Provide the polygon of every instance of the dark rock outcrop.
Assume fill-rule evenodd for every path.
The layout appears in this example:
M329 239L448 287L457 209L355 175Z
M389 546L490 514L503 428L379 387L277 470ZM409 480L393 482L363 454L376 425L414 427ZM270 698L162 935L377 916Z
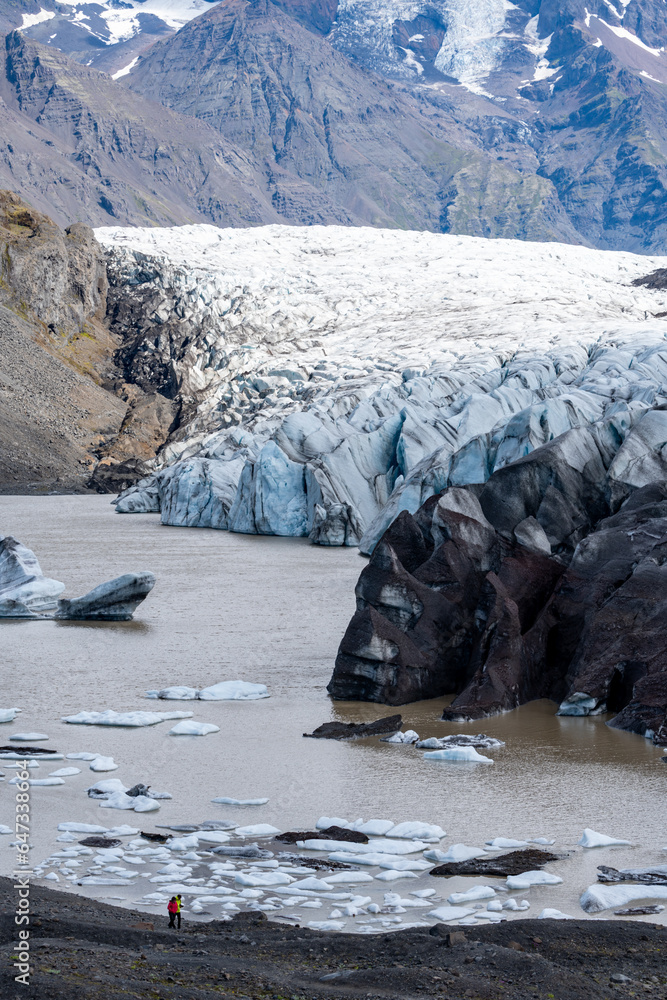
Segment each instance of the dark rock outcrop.
M611 725L656 738L667 717L667 483L653 483L634 490L608 473L615 447L608 434L594 425L567 432L520 460L495 472L484 486L453 487L427 500L414 517L404 511L383 535L357 585L357 610L342 640L328 691L339 700L372 700L394 705L450 694L455 696L443 719L470 720L508 710L533 699L546 698L561 702L561 715L581 715L615 712Z
M323 739L354 739L397 732L402 726L402 715L394 715L369 723L344 723L336 721L323 724L309 734L303 733L304 737Z
M511 852L500 857L472 859L468 861L445 863L434 868L430 871L430 875L449 878L457 876L474 877L478 876L491 877L506 877L541 868L549 862L560 860L561 856L545 851L529 848Z
M289 831L276 836L274 840L284 843L296 843L312 839L344 841L355 843L368 843L368 837L364 834L356 831L334 825L324 830L310 831L301 832L297 831Z
M598 880L608 884L624 882L667 885L667 865L650 868L638 868L618 870L607 866L598 866Z

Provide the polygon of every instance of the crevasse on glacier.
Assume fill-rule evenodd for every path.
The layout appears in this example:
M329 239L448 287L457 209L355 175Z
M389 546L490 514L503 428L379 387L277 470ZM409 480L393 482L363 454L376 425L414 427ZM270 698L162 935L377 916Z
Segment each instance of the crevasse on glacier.
M323 545L358 544L367 553L400 510L416 511L426 498L448 486L485 482L493 472L574 427L596 423L616 455L609 476L634 487L665 476L667 422L667 346L660 313L666 294L631 285L664 260L557 245L341 228L225 230L200 225L173 230L100 230L97 236L108 246L115 294L123 298L128 327L135 315L151 315L134 358L138 366L162 365L188 406L185 420L161 458L166 464L118 499L118 512L160 511L165 524L215 527L240 532L303 536Z

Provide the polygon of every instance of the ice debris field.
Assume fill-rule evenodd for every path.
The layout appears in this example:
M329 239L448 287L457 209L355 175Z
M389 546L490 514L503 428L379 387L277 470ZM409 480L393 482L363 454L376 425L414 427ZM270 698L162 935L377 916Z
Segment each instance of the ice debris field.
M317 929L370 934L411 927L428 927L437 922L464 926L517 918L533 908L541 919L570 919L587 915L660 915L667 897L667 866L657 844L653 866L617 870L607 865L616 850L634 847L626 839L586 828L576 841L560 844L544 834L519 837L496 835L475 844L459 843L440 823L380 818L350 820L337 816L320 816L312 829L283 836L279 827L261 821L261 807L269 803L268 797L219 795L210 801L225 810L250 809L258 821L224 818L178 824L157 822L161 801L172 799L171 793L140 782L129 788L115 773L123 768L114 758L91 750L62 752L25 741L50 742L53 733L11 732L11 743L0 751L3 780L42 795L53 794L73 780L82 797L96 801L103 813L99 824L64 819L52 830L52 852L33 862L35 878L60 889L76 891L120 905L145 908L148 912L162 913L171 894L182 893L186 917L229 921L240 910L260 910L273 919ZM426 759L442 759L444 767L470 767L481 758L476 746L501 753L504 742L484 734L425 738L409 730L384 737L400 754L419 749ZM598 867L598 883L578 886L579 907L544 906L544 892L557 895L568 881L568 860L576 853L598 854L607 864ZM192 713L108 712L85 712L63 719L64 724L151 726ZM171 731L198 734L211 728L182 717ZM7 848L15 847L13 827L1 825L0 836ZM133 812L131 824L107 821L112 812ZM262 685L229 682L234 692L261 689ZM526 851L526 864L513 869L510 864L517 851ZM12 724L20 709L0 709L0 717ZM438 866L459 865L463 869L442 871L434 878ZM139 813L152 813L149 830ZM56 759L68 762L51 770ZM490 871L489 859L501 865Z
M574 427L593 424L616 441L615 479L638 487L659 458L667 418L660 408L667 400L666 291L632 284L667 263L667 259L547 243L537 244L437 234L328 227L261 227L247 231L188 226L170 229L99 228L96 234L108 251L112 286L138 324L149 301L151 320L142 319L142 336L153 361L173 373L180 392L199 403L160 456L160 468L120 498L118 512L160 511L163 524L210 527L248 533L306 536L319 545L358 545L367 553L400 510L415 511L428 497L448 486L485 482L493 472Z

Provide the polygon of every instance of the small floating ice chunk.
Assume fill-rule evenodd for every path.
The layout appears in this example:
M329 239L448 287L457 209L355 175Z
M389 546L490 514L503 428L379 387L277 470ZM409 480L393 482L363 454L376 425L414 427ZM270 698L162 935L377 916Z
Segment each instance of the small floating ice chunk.
M447 898L447 902L453 905L461 903L471 902L490 898L496 896L496 890L490 886L484 885L470 887L467 891L453 893Z
M14 720L21 709L15 708L0 709L0 723L8 723L14 721Z
M428 888L418 890L410 891L410 895L418 898L427 899L437 894L435 889Z
M56 786L65 784L64 779L60 777L47 777L45 778L31 778L27 779L29 786ZM8 784L14 785L24 780L17 776L15 776L9 780Z
M0 824L0 835L10 835L16 832L7 825Z
M238 872L234 878L235 885L246 887L262 887L283 886L290 885L295 881L294 877L282 872L269 870L270 871L242 872Z
M62 717L62 721L71 724L136 728L155 725L165 721L192 718L193 712L166 712L162 713L142 711L118 712L111 710L100 712L81 711L76 716Z
M507 877L506 884L509 889L527 889L534 885L551 885L562 884L563 879L558 876L546 871L538 870L532 870L516 875Z
M66 758L70 760L91 761L103 755L98 753L78 752L74 752L66 755Z
M418 878L417 874L413 871L407 870L398 870L393 868L391 869L385 870L374 877L378 880L386 882L391 882L405 878Z
M437 841L445 837L447 833L439 826L415 821L409 822L399 823L388 832L387 836L400 839L432 841Z
M127 792L128 788L118 779L103 779L97 782L86 790L89 798L107 798L112 794L118 792Z
M373 876L367 873L359 871L352 870L350 871L341 871L325 877L325 881L330 884L351 884L365 882L370 882L374 881Z
M395 825L394 821L375 819L364 822L356 822L353 827L357 832L365 834L370 837L385 836Z
M66 777L73 776L82 772L80 769L75 767L64 767L49 773L49 777Z
M236 828L235 833L238 836L247 837L251 836L256 837L271 837L281 832L279 829L267 824L257 824Z
M424 759L435 760L441 760L461 762L472 762L495 763L492 759L480 754L474 747L459 746L431 751L423 753Z
M169 735L180 736L180 735L201 736L221 731L219 727L214 724L198 722L191 720L189 721L183 721L178 723L169 731Z
M269 802L269 798L242 799L238 799L227 797L218 797L211 800L214 803L238 806L258 806L266 804Z
M200 843L224 844L230 840L230 835L224 831L216 830L210 831L197 831L196 835Z
M122 791L114 791L107 798L100 802L100 808L110 808L122 810L133 810L136 812L150 812L159 810L159 803L153 799L145 796L130 796Z
M309 921L308 925L312 930L329 931L341 931L345 926L345 920L326 920L324 921Z
M590 913L600 912L607 909L622 907L633 901L649 899L667 899L667 886L646 884L640 885L604 885L597 883L588 887L580 898L580 905L585 912Z
M60 880L58 875L54 872L50 872L50 873L44 876L44 880L59 882Z
M316 829L321 830L325 830L332 826L337 826L346 829L352 829L353 825L350 821L337 817L333 817L321 816L316 823Z
M457 920L472 915L475 911L471 909L459 906L442 906L428 912L428 916L434 917L439 921L446 922L452 920Z
M115 837L134 836L139 833L138 829L126 824L110 828L108 834Z
M485 842L490 847L497 849L520 848L528 846L529 841L523 840L517 840L499 837Z
M405 732L397 732L389 736L382 737L380 741L394 744L413 744L419 742L419 734L412 730L408 730Z
M581 838L578 842L578 845L587 848L592 848L608 846L630 846L631 842L626 840L614 838L597 832L587 827L583 833Z
M446 852L437 849L425 851L423 856L428 860L440 863L445 862L461 862L471 860L483 856L485 851L481 848L470 847L460 843L452 845Z
M91 771L96 772L109 772L118 769L118 766L115 762L112 757L99 756L90 762L89 766Z
M256 700L270 697L266 685L252 683L240 680L224 681L200 690L198 696L200 700L210 700L214 701L227 700Z
M12 741L23 742L32 742L48 740L49 736L43 733L31 732L26 733L17 733L13 734L8 738Z
M537 844L543 846L551 846L555 843L555 839L551 839L544 837L539 837L537 838L533 838L529 840L529 843Z
M567 914L566 914L559 910L554 908L545 908L540 913L537 918L538 919L570 920L575 918Z
M103 826L82 823L74 822L63 822L58 825L57 830L63 832L93 834L106 834L109 832L107 828Z

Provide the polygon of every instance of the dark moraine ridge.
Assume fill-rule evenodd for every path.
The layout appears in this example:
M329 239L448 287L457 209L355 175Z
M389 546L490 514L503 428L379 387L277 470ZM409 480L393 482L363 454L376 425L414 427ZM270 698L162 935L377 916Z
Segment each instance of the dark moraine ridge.
M548 698L560 702L562 715L616 714L610 725L664 741L667 734L667 485L664 478L634 491L609 478L607 445L594 425L567 432L518 461L495 472L484 485L451 488L427 500L414 516L403 511L383 536L357 583L357 608L341 643L328 690L336 699L377 701L393 705L450 694L456 696L442 717L454 721L471 720L509 710L533 699Z
M13 982L16 929L14 922L15 892L12 881L0 878L1 936L0 994L4 1000L108 1000L109 996L174 1000L217 1000L224 996L264 998L414 998L500 1000L533 1000L555 994L559 1000L603 1000L641 995L663 997L667 988L667 928L643 922L516 920L493 926L465 928L465 935L437 924L434 933L419 929L369 936L334 934L269 922L262 913L242 913L229 923L184 923L181 933L167 930L165 919L34 886L31 891L32 918L30 944L32 969L29 986Z

